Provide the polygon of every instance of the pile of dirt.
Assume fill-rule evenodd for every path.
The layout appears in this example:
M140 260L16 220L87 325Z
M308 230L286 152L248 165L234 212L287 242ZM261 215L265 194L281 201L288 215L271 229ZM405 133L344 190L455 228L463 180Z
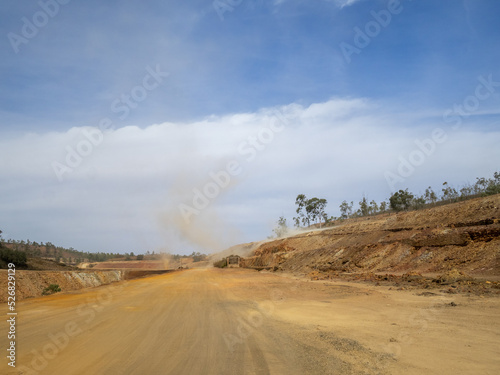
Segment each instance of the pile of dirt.
M313 231L264 243L254 250L252 255L242 260L243 267L298 273L305 275L315 272L316 277L357 277L378 280L381 274L391 274L401 282L416 283L420 281L441 285L459 282L466 283L477 277L496 279L500 279L500 195L496 195L417 211L385 214L348 220L338 226L320 231Z
M436 282L440 284L445 285L454 283L459 282L466 282L471 281L474 279L473 278L461 272L456 269L452 269L452 270L445 273L436 278L435 281Z

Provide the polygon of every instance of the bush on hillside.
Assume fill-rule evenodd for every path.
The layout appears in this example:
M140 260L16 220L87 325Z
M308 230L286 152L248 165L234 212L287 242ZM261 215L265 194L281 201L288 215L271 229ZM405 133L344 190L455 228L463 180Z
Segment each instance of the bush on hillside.
M44 295L48 295L56 293L61 291L61 289L58 284L51 284L43 290L42 294Z

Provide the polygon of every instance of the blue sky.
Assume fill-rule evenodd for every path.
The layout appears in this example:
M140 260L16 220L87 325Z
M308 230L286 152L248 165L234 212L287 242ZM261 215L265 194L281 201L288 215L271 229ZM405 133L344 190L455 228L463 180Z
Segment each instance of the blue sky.
M500 29L497 24L500 5L497 1L368 0L266 1L152 1L145 3L126 1L7 1L0 15L0 142L1 150L0 227L7 237L47 241L92 251L136 251L166 248L172 251L209 250L269 236L274 221L283 214L291 220L297 193L328 198L330 214L338 215L338 206L343 199L358 201L365 194L378 201L387 198L393 189L408 187L417 193L431 184L438 190L444 179L458 186L499 170L500 90ZM194 188L206 186L210 172L218 171L232 160L238 160L243 171L196 217L195 223L179 225L179 204L192 198ZM428 139L435 128L444 129L447 137L411 174L394 184L387 183L387 172L396 173L401 158L409 158L417 140ZM102 140L95 134L93 149L61 179L54 170L54 162L66 165L68 148L76 150L84 138L104 120L110 120ZM274 133L272 140L249 162L238 147L277 119L276 113L285 119L286 131ZM365 47L355 43L359 29L365 34ZM358 48L347 60L341 46ZM470 110L457 117L456 105L465 105ZM478 100L475 89L487 80L493 84L480 88Z

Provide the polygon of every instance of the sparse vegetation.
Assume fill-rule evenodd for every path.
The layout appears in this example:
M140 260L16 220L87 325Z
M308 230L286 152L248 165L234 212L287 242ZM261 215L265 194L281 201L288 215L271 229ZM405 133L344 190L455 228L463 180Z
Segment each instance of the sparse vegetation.
M276 224L277 224L275 228L273 230L277 238L283 237L287 235L288 231L288 228L286 220L282 215L278 220Z
M327 221L327 216L325 210L327 204L327 200L314 197L314 198L309 199L303 194L299 194L296 199L295 203L297 206L296 212L298 216L294 218L295 225L299 227L301 222L303 226L308 226L312 223L318 223L320 224Z
M48 295L56 293L61 291L61 289L58 284L51 284L43 290L42 294L44 295Z
M213 265L215 267L219 268L223 268L227 267L227 260L228 259L224 258L219 261L214 262Z
M350 204L346 201L344 200L339 207L340 208L341 216L342 219L347 219L345 218L351 217L353 210L353 203L351 200Z
M471 185L469 184L457 189L451 186L446 181L442 185L440 196L429 186L421 196L416 195L406 189L402 189L392 194L388 201L383 201L379 204L374 200L368 201L367 197L363 196L359 203L359 208L355 210L353 201L349 202L345 200L339 205L340 213L340 220L351 218L360 217L378 214L390 211L396 212L403 211L414 210L485 196L496 194L500 194L500 172L495 172L492 178L477 178L475 184ZM329 218L325 211L327 200L317 198L307 199L304 194L299 194L296 199L295 203L297 207L295 212L299 215L293 218L296 227L302 226L307 227L313 224L325 222L326 223L338 220L333 217ZM278 226L272 231L279 237L278 233L282 230L281 223L286 223L286 219L283 216L278 221Z
M172 259L176 261L180 261L181 259L192 258L194 263L195 262L203 261L207 260L208 256L208 255L198 252L194 252L194 250L191 254L187 255L173 254L171 255Z
M206 260L208 255L197 252L194 252L189 255L186 257L191 257L193 258L193 262L197 262Z
M477 178L474 185L469 184L457 189L449 185L448 182L443 182L441 190L442 194L439 197L430 185L421 196L417 196L405 189L394 193L389 199L389 207L392 211L413 210L420 209L439 204L446 204L478 197L491 195L500 193L500 172L495 172L492 178L488 179L484 178ZM353 201L349 204L345 201L339 206L342 218L365 216L385 212L387 209L387 202L382 202L378 206L373 199L368 206L365 196L359 203L360 208L355 212L353 212Z

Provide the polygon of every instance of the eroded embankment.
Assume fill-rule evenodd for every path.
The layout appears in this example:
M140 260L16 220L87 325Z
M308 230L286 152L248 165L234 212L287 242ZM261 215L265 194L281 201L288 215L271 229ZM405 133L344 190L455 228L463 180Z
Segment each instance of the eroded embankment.
M68 291L94 287L111 283L125 279L127 275L125 270L102 271L34 271L17 270L15 274L16 300L21 300L26 298L42 296L45 288L52 284L58 284L62 291ZM0 302L7 302L7 270L0 270Z
M371 217L348 220L337 227L321 231L307 233L266 243L256 249L252 257L244 259L243 267L270 267L275 270L309 273L310 271L361 273L373 272L402 273L408 272L431 273L442 273L454 269L476 276L500 276L500 195L496 195L417 211L387 214Z
M46 271L16 270L15 276L16 300L21 300L26 298L42 296L45 288L52 284L57 284L61 289L61 291L69 291L100 286L123 280L128 280L153 275L174 272L174 270L165 270L115 269L117 270L73 271ZM6 302L8 295L7 291L8 279L7 270L0 270L0 302Z

